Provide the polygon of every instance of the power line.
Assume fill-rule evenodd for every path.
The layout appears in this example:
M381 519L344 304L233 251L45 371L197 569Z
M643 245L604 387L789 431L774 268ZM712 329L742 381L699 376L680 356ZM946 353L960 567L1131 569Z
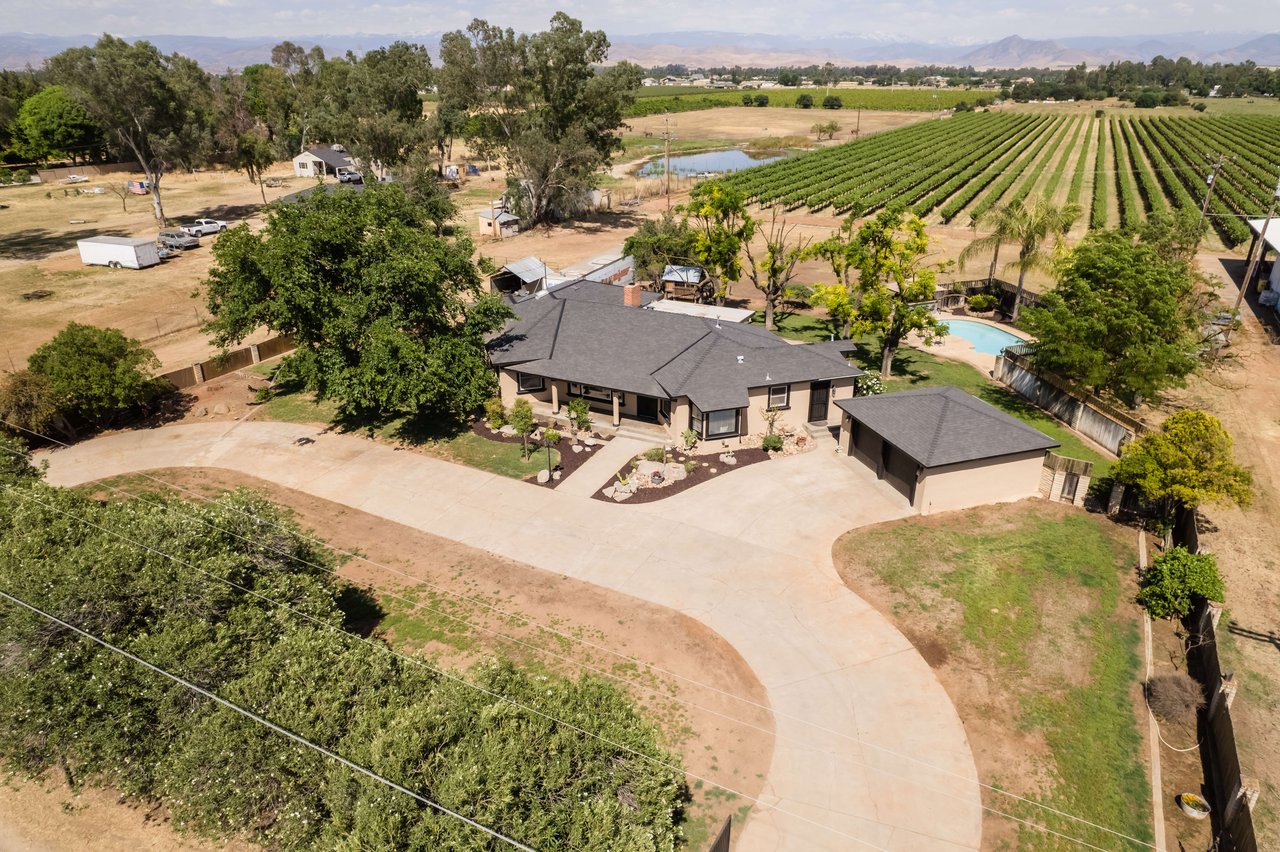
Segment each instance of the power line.
M461 821L472 827L525 852L537 852L533 848L521 843L391 780L263 717L156 665L4 591L0 591L0 597L46 619L179 684L184 687L256 722L392 789L409 796L443 814Z
M983 782L978 779L944 768L904 753L898 752L835 729L829 728L794 715L778 712L769 707L752 700L684 676L666 670L645 661L561 632L533 621L539 628L570 641L576 641L589 647L646 667L653 671L687 682L777 716L802 723L823 732L858 743L858 744L910 762L969 783L973 783L982 788L1067 819L1149 848L1150 845L1139 839L1083 818ZM637 683L584 663L559 655L554 652L509 636L493 629L475 624L462 618L401 597L392 592L387 592L388 596L403 600L413 607L427 610L467 625L487 632L569 663L598 673L605 677L633 686L641 686ZM374 561L357 553L336 548L331 548L341 555L361 560L367 564L408 579L415 580L451 596L476 603L502 615L513 618L512 614L479 600L438 586L406 572L398 570ZM325 547L330 546L319 538L290 530L278 524L232 506L226 507L251 520L278 530L290 532L304 539ZM720 717L743 726L764 732L776 734L747 721L728 714L706 708L693 702L673 696L672 700ZM1086 842L1054 831L1037 823L1025 820L983 804L981 807L992 814L1005 817L1032 827L1037 828L1087 846ZM199 501L213 503L209 498L172 483L167 482L142 471L139 475L172 489L190 495ZM870 770L882 772L942 795L951 795L928 786L917 780L894 774L885 769L857 761L853 762ZM266 547L284 557L323 571L329 571L324 567L279 549ZM194 520L257 546L261 545L222 527L213 524L201 518L192 516ZM160 506L144 499L141 495L130 492L117 486L107 485L106 487L149 505ZM758 802L749 796L692 773L684 772L689 776ZM125 538L137 546L187 565L197 571L201 570L174 557ZM213 575L209 575L222 582L226 582L251 594L264 597ZM46 436L39 436L65 447L69 445ZM781 738L796 742L808 745L804 741L793 738ZM8 422L0 418L0 423L6 423L12 427L19 428ZM597 736L589 732L581 731L587 736ZM279 605L288 608L287 604L271 601ZM660 764L674 771L680 771L664 764ZM517 616L524 620L534 621L524 616ZM398 656L403 656L389 649L385 649ZM110 534L117 535L110 531L97 527ZM417 662L415 659L404 657L411 662ZM340 631L342 635L351 636L344 631ZM613 745L619 745L610 741L603 740ZM62 511L52 507L47 507L57 511Z

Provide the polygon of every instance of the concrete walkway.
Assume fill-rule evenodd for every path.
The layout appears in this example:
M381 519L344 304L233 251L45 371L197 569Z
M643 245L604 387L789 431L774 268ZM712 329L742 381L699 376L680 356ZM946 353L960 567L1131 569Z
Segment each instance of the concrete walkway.
M623 436L617 436L593 449L588 460L557 486L555 491L563 494L588 498L605 486L630 459L650 448L654 444ZM561 450L562 454L573 451L566 445Z
M860 466L837 459L826 449L755 465L661 501L642 505L613 504L547 489L388 447L356 436L329 434L296 424L246 422L238 425L194 424L116 434L51 454L48 479L67 486L119 474L161 467L204 466L236 470L542 568L673 608L700 620L732 643L763 684L776 719L776 747L762 794L736 844L737 850L951 850L980 848L982 811L975 769L965 732L948 697L928 666L903 635L837 579L829 554L834 537L849 528L908 515L904 500Z

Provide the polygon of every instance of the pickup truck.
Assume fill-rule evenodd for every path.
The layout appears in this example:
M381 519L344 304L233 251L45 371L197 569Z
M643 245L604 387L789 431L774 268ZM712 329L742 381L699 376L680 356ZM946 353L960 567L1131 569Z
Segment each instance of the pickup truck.
M210 219L198 219L192 224L181 227L183 231L192 236L199 237L218 233L225 230L229 227L229 223L225 221Z

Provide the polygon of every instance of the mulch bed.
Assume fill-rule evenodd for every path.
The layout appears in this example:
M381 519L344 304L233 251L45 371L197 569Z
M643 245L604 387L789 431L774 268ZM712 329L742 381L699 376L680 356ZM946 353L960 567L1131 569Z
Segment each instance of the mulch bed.
M664 486L640 488L621 504L639 504L656 502L750 465L770 459L772 454L758 448L734 449L735 465L726 465L718 460L718 455L704 456L686 456L678 452L673 455L673 460L691 459L699 462L699 466L683 479ZM595 499L611 503L618 502L602 494L603 490L616 481L616 477L603 485L591 496ZM632 469L629 463L617 473L629 475ZM710 471L713 467L717 470L713 475Z
M526 481L544 487L555 488L588 460L609 438L596 436L597 446L589 451L585 446L582 453L574 453L571 448L573 441L566 434L555 447L560 456L560 461L557 469L561 471L561 478L543 483L536 482L537 470L542 469L538 462L541 453L541 463L545 465L545 449L540 446L535 446L530 475ZM508 436L492 432L483 420L472 421L471 431L480 438L501 443L520 444L522 439L517 436Z

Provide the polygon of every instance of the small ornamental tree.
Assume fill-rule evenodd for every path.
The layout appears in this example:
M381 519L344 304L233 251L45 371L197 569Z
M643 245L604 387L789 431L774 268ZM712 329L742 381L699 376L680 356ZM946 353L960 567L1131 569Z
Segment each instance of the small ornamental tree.
M708 275L717 281L712 294L718 304L723 304L732 282L738 281L742 275L741 248L754 237L757 222L747 211L745 196L739 191L725 186L719 181L704 181L694 188L687 203L676 209L685 216L684 221L694 232L693 248L696 259Z
M1194 554L1179 546L1155 558L1151 567L1143 572L1137 600L1154 619L1170 619L1186 617L1200 600L1223 601L1224 589L1214 556L1210 554Z
M35 351L28 360L30 371L47 379L59 411L66 416L79 418L97 427L109 425L124 413L150 403L164 388L152 374L161 365L153 352L118 330L73 323L68 324L58 335Z
M535 427L535 421L531 405L527 399L519 398L512 404L509 414L509 423L521 438L522 442L522 455L526 460L529 456L528 437Z

